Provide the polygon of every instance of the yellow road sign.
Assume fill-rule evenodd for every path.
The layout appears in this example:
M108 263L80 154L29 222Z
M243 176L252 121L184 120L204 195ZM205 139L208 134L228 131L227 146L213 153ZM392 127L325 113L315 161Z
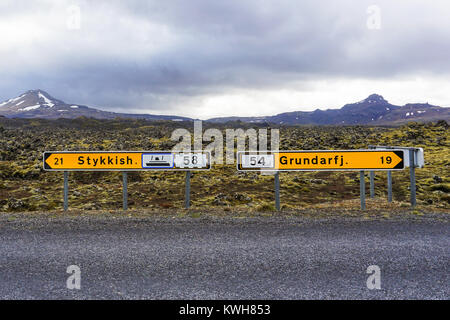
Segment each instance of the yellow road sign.
M210 156L209 152L181 152L159 151L132 151L128 152L116 151L105 152L99 151L75 151L57 152L49 151L44 153L43 157L44 169L50 171L54 170L67 171L87 171L138 170L201 170L210 169Z
M238 152L238 170L282 170L280 171L307 170L313 171L320 170L324 171L345 170L400 170L404 169L404 150L320 150L318 151L290 151L268 152Z

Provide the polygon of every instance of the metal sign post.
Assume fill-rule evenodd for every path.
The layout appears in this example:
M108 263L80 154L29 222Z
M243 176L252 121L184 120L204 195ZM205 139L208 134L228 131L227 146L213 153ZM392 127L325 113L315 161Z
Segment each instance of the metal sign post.
M64 193L63 197L64 201L64 206L63 204L64 211L67 211L68 209L68 172L66 171L64 171Z
M374 198L375 196L374 183L374 179L375 173L374 171L370 171L369 174L370 180L369 178L370 182L370 198ZM373 149L374 148L369 146L369 149Z
M185 182L185 209L189 209L190 207L190 185L191 171L186 171Z
M388 193L388 201L389 203L392 202L392 172L390 171L388 171L387 174Z
M278 170L275 174L274 178L275 190L275 207L276 211L280 211L280 186L279 173Z
M414 158L415 154L415 150L413 149L409 149L409 156L410 176L410 199L411 205L413 208L416 204L416 192L415 173L415 160Z
M123 173L123 209L125 212L128 208L128 199L127 182L127 173L125 170Z
M365 175L364 171L360 171L360 194L361 210L365 210Z
M374 198L375 196L374 184L374 180L375 172L374 171L370 171L370 198Z

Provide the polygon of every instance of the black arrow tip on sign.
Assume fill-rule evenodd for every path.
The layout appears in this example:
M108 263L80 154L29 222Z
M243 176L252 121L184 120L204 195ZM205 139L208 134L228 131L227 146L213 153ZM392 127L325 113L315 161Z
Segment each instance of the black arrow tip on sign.
M51 167L47 164L46 160L51 156L51 153L49 153L45 152L43 157L45 158L43 159L44 165L44 169L51 169Z
M394 151L394 153L402 160L392 169L404 169L404 152L402 151Z

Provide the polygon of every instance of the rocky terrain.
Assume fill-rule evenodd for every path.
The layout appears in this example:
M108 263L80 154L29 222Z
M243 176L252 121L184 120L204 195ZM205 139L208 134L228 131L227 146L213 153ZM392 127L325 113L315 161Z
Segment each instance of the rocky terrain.
M176 144L169 139L173 130L182 127L193 130L191 122L150 122L143 120L128 120L64 119L56 120L0 118L0 211L35 211L58 210L62 209L63 177L62 172L45 172L42 167L42 152L51 150L169 150ZM450 146L449 125L444 121L422 124L413 122L397 128L358 126L324 126L320 127L288 126L280 127L280 150L330 149L348 149L367 148L369 144L412 146L425 148L425 168L416 170L418 208L427 207L448 212L450 207ZM192 207L200 209L217 207L226 210L243 209L258 212L273 211L273 177L253 172L237 172L234 165L215 165L211 171L193 173L191 195ZM359 209L359 172L284 172L280 174L281 186L281 202L283 210L327 206ZM129 209L182 208L184 199L184 173L147 171L129 173ZM71 172L69 178L69 207L75 209L98 210L116 210L122 208L122 176L120 172ZM393 172L394 201L397 206L409 208L409 171ZM375 178L376 198L386 207L386 173L377 173ZM246 128L264 125L235 123L234 125ZM214 124L215 128L224 130L225 126ZM205 124L204 130L214 125Z

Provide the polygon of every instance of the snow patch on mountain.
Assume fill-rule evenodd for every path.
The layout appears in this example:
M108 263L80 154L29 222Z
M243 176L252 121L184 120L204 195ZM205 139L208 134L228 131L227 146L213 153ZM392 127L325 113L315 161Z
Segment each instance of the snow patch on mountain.
M39 91L38 96L43 99L44 99L46 105L51 108L52 107L55 105L53 102L44 95L40 92Z
M8 102L13 102L17 101L21 99L23 95L18 97L8 100L10 101Z
M28 111L40 108L42 106L40 105L33 105L35 106L31 106L19 109L19 110Z

